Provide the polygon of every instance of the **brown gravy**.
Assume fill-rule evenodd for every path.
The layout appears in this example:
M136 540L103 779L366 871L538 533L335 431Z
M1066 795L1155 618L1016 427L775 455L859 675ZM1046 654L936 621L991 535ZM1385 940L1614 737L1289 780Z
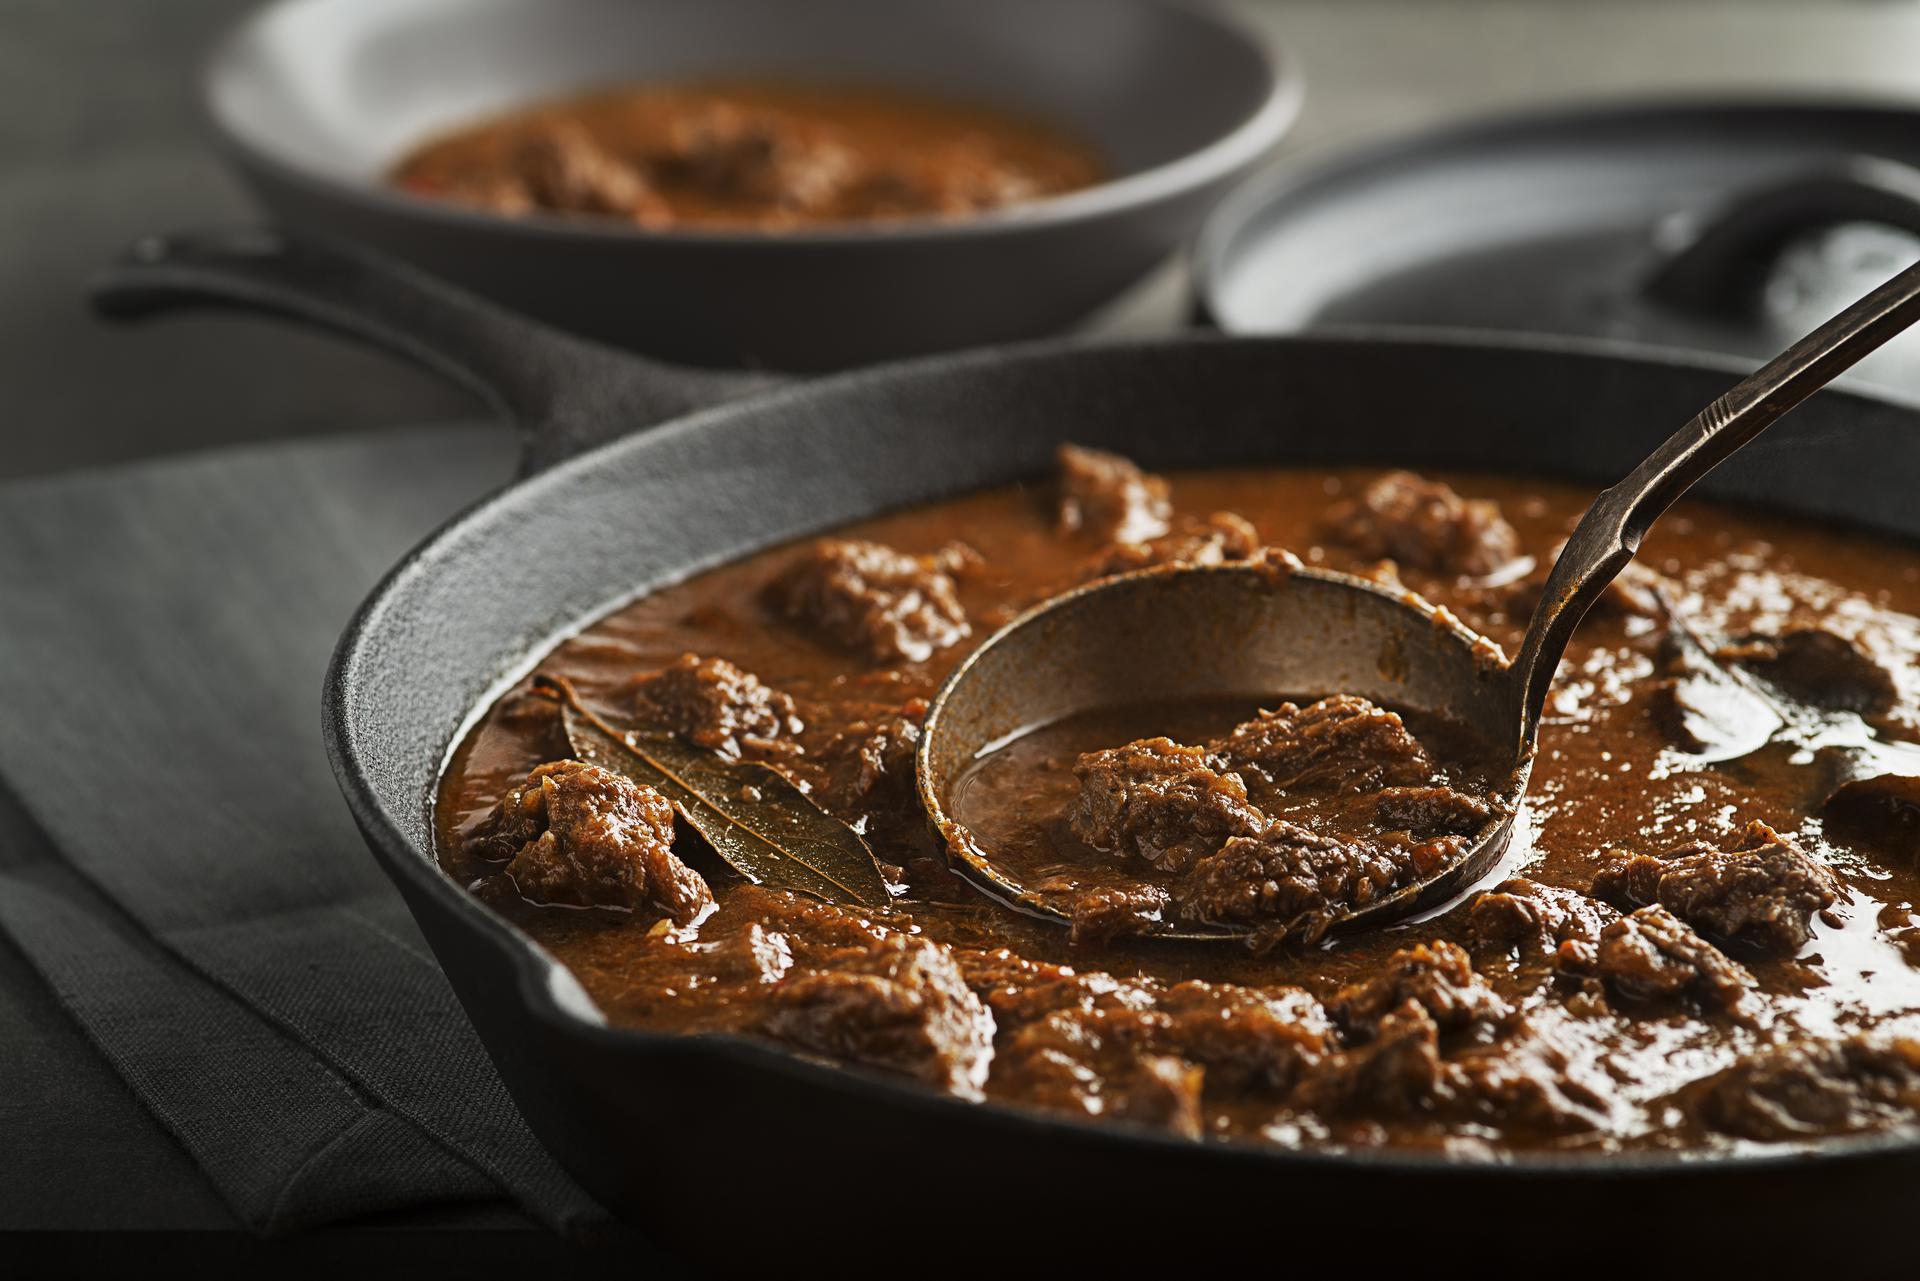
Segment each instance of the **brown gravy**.
M1078 190L1105 179L1108 168L1092 148L1054 128L985 106L892 90L765 81L640 85L530 106L425 143L397 163L390 180L403 190L508 215L542 213L624 220L649 229L722 228L774 231L851 222L962 216Z
M847 785L848 746L934 690L972 643L964 639L921 661L877 661L787 616L768 591L805 550L779 547L650 595L562 644L539 664L611 708L628 680L692 652L725 657L792 698L805 727L783 765L841 818L857 823L906 889L891 913L840 912L741 884L684 836L674 847L711 883L719 907L698 926L676 931L655 913L535 908L486 880L488 898L572 970L614 1023L682 1032L768 1033L767 1002L811 972L833 975L875 937L939 944L993 1014L993 1057L981 1070L987 1099L1294 1146L1437 1146L1455 1151L1703 1149L1786 1142L1912 1123L1920 1111L1920 872L1911 849L1830 833L1820 809L1858 745L1920 738L1920 554L1885 539L1707 502L1682 501L1653 533L1641 556L1700 636L1769 638L1808 626L1833 632L1891 683L1871 712L1813 711L1765 749L1723 764L1700 764L1661 714L1673 669L1669 621L1629 608L1596 608L1569 650L1551 698L1527 807L1505 866L1447 910L1400 928L1257 956L1241 950L1071 946L1065 932L1008 914L956 882L913 807ZM1611 919L1634 906L1585 897L1618 848L1671 859L1675 847L1731 845L1757 819L1837 880L1843 896L1821 912L1805 911L1806 943L1766 949L1677 922L1686 945L1640 956L1656 968L1703 950L1713 972L1751 978L1654 990L1613 972L1579 964L1489 939L1474 910L1483 890L1517 875ZM955 584L976 641L1017 609L1075 582L1104 550L1100 537L1059 528L1049 482L879 516L840 533L917 554L963 539L979 559ZM1238 512L1265 542L1330 567L1382 574L1376 556L1328 538L1328 509L1364 491L1377 471L1250 469L1173 475L1174 519ZM971 822L1057 831L1074 789L1073 756L1144 734L1216 734L1247 708L1126 709L1114 722L1059 726L989 766L1005 776L965 803ZM510 694L477 725L450 762L437 805L445 868L464 884L490 873L466 853L466 836L531 766L562 753L547 722ZM1476 474L1439 476L1463 494L1497 504L1524 558L1545 564L1591 495L1558 482ZM1400 564L1399 579L1512 652L1531 603L1522 574L1463 576ZM886 1070L890 1063L814 1040L805 1050Z

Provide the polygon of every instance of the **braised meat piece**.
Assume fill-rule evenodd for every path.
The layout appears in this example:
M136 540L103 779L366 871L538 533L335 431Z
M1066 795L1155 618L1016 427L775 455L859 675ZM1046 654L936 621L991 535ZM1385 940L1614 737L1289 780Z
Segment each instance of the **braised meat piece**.
M1593 895L1627 908L1658 903L1701 931L1771 954L1794 955L1810 940L1812 915L1833 905L1844 891L1830 868L1757 820L1738 833L1724 849L1695 842L1658 857L1620 854L1594 878Z
M1556 1135L1591 1131L1606 1123L1608 1082L1581 1064L1573 1052L1542 1030L1519 1019L1508 1037L1489 1043L1471 1043L1449 1056L1442 1053L1443 1030L1427 1008L1413 999L1382 1013L1371 1038L1309 1066L1291 1103L1332 1116L1429 1117L1496 1125L1538 1135Z
M1473 1026L1490 1027L1512 1016L1512 1009L1473 968L1467 952L1452 943L1437 941L1398 950L1389 957L1381 974L1343 988L1327 1006L1328 1015L1353 1041L1367 1041L1378 1035L1383 1021L1394 1011L1410 1004L1421 1008L1441 1032L1458 1032Z
M1158 992L1148 980L1124 980L1099 970L1081 971L1072 967L1034 960L1001 948L989 950L956 952L971 987L992 1010L1003 1039L1015 1029L1061 1010L1121 1009L1142 1012L1151 1011Z
M1138 858L1162 871L1183 871L1233 837L1258 832L1266 820L1249 802L1244 782L1237 774L1216 772L1205 749L1177 744L1162 736L1082 755L1074 767L1082 786L1069 819L1073 833L1093 849L1121 858Z
M1322 836L1285 821L1274 821L1254 836L1235 836L1218 851L1196 862L1173 890L1174 909L1182 919L1198 924L1262 924L1269 942L1292 939L1309 946L1317 942L1344 910L1365 905L1396 883L1405 865L1372 844Z
M1785 1043L1748 1055L1707 1083L1695 1099L1695 1109L1703 1123L1720 1132L1758 1141L1778 1141L1857 1132L1920 1120L1920 1041L1909 1037L1857 1035L1836 1041L1801 1041Z
M855 796L872 797L884 790L910 793L914 785L915 761L924 720L930 704L924 699L912 699L895 715L881 720L866 733L853 753L854 771L848 791Z
M1395 786L1381 789L1373 798L1373 820L1383 831L1403 830L1421 836L1468 835L1478 831L1494 817L1492 807L1482 800L1451 788L1436 786Z
M1750 636L1723 647L1715 655L1723 661L1738 662L1795 700L1819 708L1874 716L1892 710L1899 698L1898 687L1892 675L1850 641L1817 626L1790 629L1777 636Z
M1876 851L1911 858L1920 850L1920 777L1887 775L1850 781L1837 788L1823 804L1821 812L1828 833L1843 840L1855 842Z
M625 688L638 727L673 734L697 746L731 758L788 756L801 750L794 738L805 727L791 698L726 660L687 653L663 669L634 678Z
M1603 928L1595 944L1573 939L1560 945L1555 963L1562 973L1578 978L1598 978L1629 1000L1653 1001L1688 995L1710 1008L1731 1011L1739 1008L1756 981L1746 968L1720 952L1664 906L1645 906Z
M1455 1113L1523 1132L1541 1135L1577 1133L1598 1129L1608 1122L1612 1082L1584 1059L1583 1047L1569 1047L1545 1028L1527 1020L1509 1037L1491 1045L1472 1046L1447 1061L1443 1092Z
M1088 581L1151 567L1173 564L1208 566L1249 559L1262 547L1255 526L1235 513L1222 511L1200 520L1185 517L1170 533L1145 541L1118 541L1090 563L1082 577Z
M957 593L955 577L979 564L978 554L955 542L930 555L912 556L866 540L822 539L800 558L774 588L787 615L807 622L837 642L877 662L920 661L970 635L971 629Z
M967 984L951 952L941 944L894 933L865 947L832 957L825 968L790 975L772 987L759 1030L776 1039L825 1056L909 1076L955 1092L976 1097L985 1083L993 1053L994 1018Z
M993 1077L995 1091L1053 1108L1168 1129L1190 1137L1200 1136L1203 1067L1151 1048L1156 1020L1128 1008L1060 1008L1014 1030L998 1048Z
M1270 940L1292 939L1309 946L1316 943L1344 910L1365 905L1397 883L1406 867L1386 852L1370 844L1319 835L1291 823L1276 820L1254 836L1233 837L1216 853L1199 860L1173 890L1175 909L1185 921L1216 924L1263 924Z
M1427 1010L1411 1001L1381 1016L1370 1039L1320 1060L1306 1071L1290 1102L1297 1108L1330 1116L1362 1115L1407 1116L1431 1111L1444 1086L1446 1070L1438 1048L1439 1029Z
M504 875L521 896L533 904L657 911L681 925L691 924L711 911L715 901L705 881L675 855L671 847L674 833L673 808L659 792L606 769L574 761L560 761L538 766L485 817L466 842L467 853L482 861L505 864Z
M745 914L792 941L794 946L814 958L836 959L845 951L859 952L895 932L895 927L853 908L828 903L803 894L760 885L740 883L729 888L729 902L740 907Z
M1492 501L1465 499L1446 485L1407 471L1393 471L1374 481L1357 498L1334 506L1326 515L1327 537L1364 559L1390 559L1407 568L1472 577L1491 575L1519 557L1519 536Z
M715 199L743 201L799 212L816 212L828 209L861 174L855 154L828 138L810 139L778 127L728 103L712 103L705 111L687 114L674 121L664 148L650 158L662 180Z
M1191 979L1171 987L1159 999L1155 1009L1166 1020L1160 1043L1181 1057L1205 1066L1208 1081L1233 1090L1256 1089L1281 1092L1291 1089L1306 1069L1332 1049L1332 1031L1324 1012L1310 995L1298 989L1267 990Z
M1283 789L1317 789L1351 793L1385 787L1428 784L1435 770L1430 756L1407 729L1399 715L1354 695L1333 695L1303 707L1288 702L1236 727L1215 750L1230 770L1255 770L1274 786Z
M1551 955L1566 942L1596 943L1602 930L1620 917L1617 911L1605 903L1578 892L1515 877L1478 896L1467 913L1466 928L1477 947L1513 950L1523 956Z
M454 176L452 189L432 192L466 200L499 213L514 215L535 212L590 214L630 218L647 224L663 221L669 211L641 166L607 148L576 122L557 120L547 122L517 141L497 170L474 169Z
M1058 525L1066 533L1084 533L1114 543L1141 543L1168 533L1171 508L1169 484L1161 477L1147 473L1121 455L1064 443L1057 452L1059 475Z
M1075 946L1093 947L1143 933L1164 919L1169 900L1168 892L1162 886L1143 885L1099 888L1080 893L1072 900L1070 940Z

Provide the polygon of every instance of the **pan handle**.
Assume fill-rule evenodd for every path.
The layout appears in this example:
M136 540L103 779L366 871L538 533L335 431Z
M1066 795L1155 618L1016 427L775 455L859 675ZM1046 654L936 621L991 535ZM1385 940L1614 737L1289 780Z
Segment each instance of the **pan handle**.
M514 421L523 435L522 472L534 472L604 441L776 383L772 376L692 369L649 360L564 333L495 305L407 265L345 242L263 226L150 236L135 243L93 281L89 297L97 313L113 319L135 319L161 312L209 306L259 310L320 326L409 358L478 392Z
M1766 268L1797 235L1845 222L1872 222L1920 236L1920 172L1901 162L1857 154L1758 188L1746 190L1703 212L1689 212L1666 222L1659 234L1666 255L1644 284L1648 295L1664 303L1705 315L1737 313L1748 301Z

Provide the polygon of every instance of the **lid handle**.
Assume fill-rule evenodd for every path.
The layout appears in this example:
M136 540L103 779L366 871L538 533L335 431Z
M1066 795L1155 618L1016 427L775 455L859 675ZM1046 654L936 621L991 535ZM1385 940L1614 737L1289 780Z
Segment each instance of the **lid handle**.
M1872 222L1920 235L1920 171L1895 161L1865 155L1851 157L1737 194L1701 212L1690 212L1670 220L1655 234L1666 255L1644 284L1645 293L1663 303L1697 313L1726 315L1746 308L1767 267L1793 239L1816 229L1846 222Z

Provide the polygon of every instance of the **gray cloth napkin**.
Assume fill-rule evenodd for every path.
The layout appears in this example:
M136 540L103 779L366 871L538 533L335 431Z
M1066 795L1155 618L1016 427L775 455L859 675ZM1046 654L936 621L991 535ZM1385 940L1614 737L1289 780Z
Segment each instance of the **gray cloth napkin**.
M382 572L433 525L511 474L513 447L504 430L469 426L265 448L16 485L0 491L0 882L0 926L158 1119L182 1141L243 1222L272 1233L376 1211L503 1194L555 1229L581 1230L601 1215L527 1131L404 906L363 847L335 787L319 736L319 689L336 633Z

